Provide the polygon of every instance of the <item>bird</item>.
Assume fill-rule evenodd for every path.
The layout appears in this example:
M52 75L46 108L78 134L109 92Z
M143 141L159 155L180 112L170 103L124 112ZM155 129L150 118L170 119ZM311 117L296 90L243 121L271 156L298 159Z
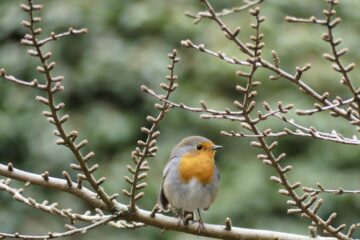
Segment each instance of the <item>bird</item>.
M223 147L219 145L215 145L211 140L201 136L190 136L181 140L172 150L170 155L170 159L164 168L163 173L163 178L158 197L157 206L163 211L167 211L171 209L176 209L179 213L179 225L182 218L184 224L188 224L184 220L189 212L193 221L194 212L197 211L199 218L199 229L204 227L200 212L202 210L208 210L210 206L214 201L218 193L220 177L215 161L215 152Z

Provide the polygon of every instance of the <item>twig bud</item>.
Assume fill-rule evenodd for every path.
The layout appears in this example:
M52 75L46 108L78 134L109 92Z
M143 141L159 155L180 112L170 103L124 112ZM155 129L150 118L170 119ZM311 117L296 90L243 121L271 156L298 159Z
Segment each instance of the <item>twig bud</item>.
M97 182L96 180L96 185L99 186L105 182L107 180L105 179L107 178L104 177L100 178Z
M67 182L68 187L72 187L72 181L70 175L69 176L68 172L64 171L62 173Z
M144 192L141 192L137 194L134 199L136 201L142 198L145 194Z
M26 4L21 4L20 6L23 11L28 12L30 11L30 6L29 6Z
M50 172L46 171L41 174L41 175L45 181L49 181L49 173Z
M11 172L15 169L13 169L13 165L10 161L7 166L8 167L8 171Z
M205 110L207 110L207 106L205 101L201 100L200 103L201 107Z
M95 156L95 153L94 152L90 152L84 157L83 158L86 163L88 161Z
M225 220L225 225L224 229L228 231L231 231L232 226L232 222L230 218L227 217Z

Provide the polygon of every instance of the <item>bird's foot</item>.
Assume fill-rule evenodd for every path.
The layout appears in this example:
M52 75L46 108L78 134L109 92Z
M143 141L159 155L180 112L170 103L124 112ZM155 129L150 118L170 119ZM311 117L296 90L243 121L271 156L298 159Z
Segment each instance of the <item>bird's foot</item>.
M198 224L198 230L197 228L198 232L198 236L200 234L203 229L205 229L204 222L200 219L193 222L197 222Z
M183 219L182 215L180 215L182 214L178 215L178 221L177 226L180 227L182 219Z
M178 226L180 226L182 222L185 226L189 224L189 222L193 220L194 218L194 217L192 212L182 211L181 209L179 213L178 211Z
M183 223L184 225L188 225L191 220L195 220L194 219L193 213L189 212L185 212L184 215L183 219Z

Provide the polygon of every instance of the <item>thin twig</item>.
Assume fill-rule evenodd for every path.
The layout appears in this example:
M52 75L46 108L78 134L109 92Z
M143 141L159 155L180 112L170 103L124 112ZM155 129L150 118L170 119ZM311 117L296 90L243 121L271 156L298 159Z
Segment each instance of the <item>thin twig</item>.
M234 116L242 115L240 111L220 111L207 108L203 108L193 107L186 105L182 103L176 103L167 99L163 98L161 95L157 94L151 89L145 86L142 86L142 91L150 95L167 104L171 107L174 107L192 112L199 113L208 113L212 115L213 116L220 116L232 118L234 120L244 120L243 118L239 117L235 118Z
M230 9L224 9L216 13L216 16L221 17L225 17L223 16L229 15L234 13L243 11L252 7L265 1L266 0L254 0L252 1L248 0L244 0L245 4L238 7L234 7ZM185 15L191 18L195 18L194 23L198 23L199 22L204 18L211 18L212 16L209 11L203 11L195 14L188 12L185 13Z
M71 133L67 133L63 127L63 123L67 120L68 116L67 115L60 117L56 111L60 110L55 102L54 94L59 91L63 89L62 85L57 82L53 88L54 79L51 72L55 64L48 63L48 57L44 54L38 41L36 37L37 31L35 28L35 23L33 13L34 9L34 5L32 0L27 0L30 8L28 12L29 14L29 23L24 25L29 29L30 33L30 41L35 49L36 54L42 65L38 67L39 71L44 74L47 82L46 89L47 94L47 98L46 102L50 109L51 117L50 121L56 126L58 134L57 135L61 137L62 140L57 143L67 146L72 152L79 163L82 170L87 180L107 206L114 208L112 201L108 194L100 186L103 182L103 180L96 180L89 168L86 162L95 155L92 152L85 156L84 157L80 150L74 142L75 138L73 138Z
M257 64L257 66L260 65L262 67L272 71L282 77L290 81L300 87L305 93L314 98L325 106L333 105L330 101L317 92L295 75L293 75L261 58ZM220 28L228 39L233 42L238 46L241 51L250 57L254 56L252 51L237 37L238 31L231 31L225 24L221 19L216 16L214 8L209 4L206 4L206 1L203 0L207 6L209 12L213 13L212 17L214 21L218 24ZM191 47L219 58L229 63L235 64L246 65L251 65L235 58L229 58L222 54L218 54L213 51L208 50L202 45L198 45L192 44L190 40L186 40L181 43L187 47ZM334 107L333 110L336 114L342 117L351 121L356 121L360 118L350 112L350 114L345 110L338 107Z
M79 29L69 28L69 30L65 32L59 33L60 34L51 33L51 36L49 37L38 41L38 45L41 46L42 46L47 43L51 41L55 41L59 39L60 38L67 36L74 35L78 35L87 33L89 31L85 28Z
M46 85L42 84L39 84L36 79L33 80L29 82L29 81L22 80L17 78L12 75L7 75L4 69L2 67L0 70L0 77L11 82L13 82L19 85L36 88L43 90L46 89Z
M310 187L303 187L303 191L307 192L313 195L317 195L321 193L327 193L335 195L342 195L346 194L346 195L350 194L352 195L356 195L360 194L360 190L346 190L342 188L336 189L326 189L321 185L318 182L318 188L315 189Z
M154 157L158 147L156 147L156 139L160 133L157 129L160 122L164 119L170 108L169 104L165 102L161 105L155 105L156 108L160 110L160 111L156 117L148 116L147 120L152 124L150 128L143 127L142 131L147 134L147 138L145 142L138 140L138 146L132 153L132 157L136 164L135 169L128 168L131 173L133 174L133 178L125 177L125 180L131 184L130 192L124 189L123 193L130 198L130 204L129 208L131 212L136 211L136 201L141 198L144 194L143 192L137 193L138 191L146 186L146 183L139 184L140 180L146 176L146 172L148 168L145 163L146 159L150 157ZM175 82L177 78L175 74L175 67L176 63L180 60L177 56L177 52L175 49L167 56L171 59L171 63L168 67L170 74L166 78L169 82L168 84L164 83L160 85L166 92L165 96L163 96L163 100L168 100L172 92L177 88L177 84ZM144 86L140 87L143 91L148 88ZM142 151L139 149L142 148Z

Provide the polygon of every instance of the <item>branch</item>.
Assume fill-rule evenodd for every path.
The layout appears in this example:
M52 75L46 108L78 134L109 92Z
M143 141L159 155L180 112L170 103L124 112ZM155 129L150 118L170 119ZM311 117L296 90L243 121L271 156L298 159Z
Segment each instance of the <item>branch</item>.
M204 229L199 233L197 224L194 223L186 226L178 224L178 219L160 214L153 215L151 211L148 211L137 208L134 213L127 211L128 208L124 205L114 200L116 207L118 210L115 218L119 218L128 221L146 224L147 225L156 227L161 229L174 230L181 232L189 233L201 236L223 239L260 239L276 239L276 238L284 240L308 239L307 236L270 231L232 227L231 226L231 231L225 230L225 227L221 225L204 224ZM69 187L66 180L50 177L48 181L45 181L43 177L39 175L27 172L14 168L10 172L7 166L0 164L0 175L24 182L29 182L34 185L41 186L51 189L54 189L67 192L81 199L93 207L97 207L106 210L110 210L102 201L96 198L96 193L89 190L84 187L81 189L76 188L76 183L73 183L75 187ZM109 224L117 227L125 225L123 221L118 225L109 221ZM333 238L329 238L319 237L320 240L334 240ZM3 235L9 237L15 237L20 235L15 234ZM104 215L104 219L112 217L109 215ZM29 238L32 236L23 236Z
M268 69L274 72L279 76L283 77L288 80L297 85L306 93L311 96L315 98L325 106L321 107L325 110L332 110L337 114L351 121L356 122L360 120L357 114L352 113L340 108L343 104L338 105L333 103L327 99L327 95L318 93L300 79L301 76L299 74L293 75L290 74L280 68L273 65L262 59L256 63L256 66ZM181 41L182 46L195 49L208 54L221 60L225 61L226 63L239 65L246 66L251 66L251 62L239 60L235 57L229 57L224 53L219 51L217 52L208 49L202 44L196 45L190 39ZM349 98L349 100L344 100L344 104L351 103ZM298 68L298 73L305 71L300 68ZM337 101L338 99L333 100Z
M87 180L105 204L110 208L114 208L113 199L99 186L104 183L105 178L96 179L93 174L99 166L96 164L89 168L87 162L96 155L92 152L83 155L80 149L87 144L87 140L84 140L78 144L74 143L78 136L78 132L74 130L70 132L67 132L62 125L69 119L68 115L59 116L58 111L64 108L65 104L64 103L56 104L54 94L64 89L61 83L64 77L53 77L51 72L55 66L55 62L48 62L52 54L48 53L44 54L41 48L48 40L45 39L42 43L38 41L36 36L42 32L42 28L35 28L36 23L40 22L41 18L34 16L34 12L42 9L42 5L35 5L32 0L27 0L29 5L21 5L22 9L29 14L29 21L22 21L23 26L27 28L29 32L22 41L23 44L35 48L29 50L30 55L37 57L41 64L36 69L37 71L44 75L46 82L46 89L47 97L45 98L40 96L36 97L38 101L48 106L50 110L50 112L45 111L43 114L45 115L50 123L54 124L57 130L53 133L58 137L61 137L55 143L68 147L78 161L79 165L76 165L75 169L83 171L83 174L78 174L78 185L81 186L81 180ZM78 33L84 33L85 30L76 31L71 28L68 33L64 33L62 36Z
M20 239L18 238L25 239L51 239L65 237L74 235L79 233L84 234L89 230L91 230L112 220L117 217L115 216L117 215L113 215L105 217L104 218L90 225L84 227L78 228L73 229L62 233L54 233L50 232L46 235L42 235L38 236L34 235L27 235L16 233L12 234L6 233L0 233L0 237L9 238L13 238Z
M280 68L280 67L272 64L265 60L260 58L256 65L267 69L288 80L296 85L308 95L312 97L325 106L331 106L333 105L324 95L317 92L304 82L300 79L303 72L309 69L310 66L302 68L297 68L297 73L293 75ZM202 0L205 4L209 12L213 15L211 19L215 21L228 39L233 42L239 47L240 51L244 53L250 57L254 56L253 52L237 37L240 32L240 28L238 28L233 31L230 30L220 18L216 16L216 13L213 7L206 0ZM229 63L243 65L252 65L243 61L240 61L235 58L228 58L225 54L221 53L216 53L212 51L208 50L202 45L196 45L192 44L190 40L186 40L181 43L187 47L191 47L219 58ZM349 114L347 111L338 107L333 107L332 111L333 110L336 116L340 116L350 121L360 121L359 116L352 113ZM357 124L360 125L360 122Z
M281 194L289 197L293 200L287 202L292 208L288 209L288 214L302 214L311 220L313 224L323 229L327 233L339 239L348 239L350 235L346 235L341 232L345 227L343 224L336 228L331 225L336 217L336 213L333 213L325 220L316 214L322 202L315 197L308 199L307 192L300 197L295 190L301 186L301 182L290 183L286 175L293 167L289 165L283 167L280 163L286 156L285 152L276 157L272 150L277 146L277 142L275 142L268 144L264 137L258 137L257 141L252 142L253 146L263 149L264 154L259 154L258 157L264 163L274 168L278 176L271 177L271 179L284 187L278 191ZM250 73L242 74L247 80L246 88L244 87L244 93L243 102L240 106L243 111L246 123L241 125L254 133L253 134L261 136L261 132L252 120L250 114L256 104L256 103L250 96L253 78L257 68L257 64L259 61L262 65L266 66L261 57L261 53L260 49L265 45L261 42L263 35L259 33L259 25L264 19L263 17L259 17L259 9L250 10L251 15L256 16L256 23L251 25L256 31L256 36L251 36L251 40L255 43L249 43L245 45L238 39L234 33L230 31L222 21L217 17L213 8L208 0L202 0L212 15L212 19L218 24L221 29L229 39L237 44L242 52L246 53L250 57L248 61L253 64ZM276 61L275 70L279 75L279 61ZM298 70L299 76L305 70L309 68L305 66L304 70L300 69ZM314 208L309 208L315 204L316 204ZM297 82L299 79L293 79Z
M316 189L309 187L303 187L303 191L310 193L312 195L317 195L321 193L329 193L335 195L340 195L349 194L356 195L360 194L360 190L346 190L342 188L336 189L326 189L319 183L317 183L318 188Z
M37 44L40 46L42 46L47 43L51 41L55 41L59 39L60 38L71 35L78 35L87 33L89 31L85 28L79 29L78 30L71 27L68 31L57 34L56 34L53 32L52 32L50 37L40 40L39 40Z
M280 232L272 231L251 229L245 228L231 227L230 231L226 230L225 227L226 226L209 224L204 224L204 229L203 227L199 233L199 228L198 223L191 223L185 226L179 223L178 219L165 216L160 214L156 214L154 219L150 217L151 213L152 212L139 209L137 211L130 220L133 220L143 222L148 225L156 227L167 230L173 230L188 233L200 236L209 237L219 239L239 239L256 240L260 239L265 240L272 240L276 239L287 240L302 240L309 239L309 237L301 235L284 233ZM327 237L319 237L315 239L322 240L335 240L335 238Z
M346 100L343 100L339 98L337 98L332 101L333 103L332 105L322 106L321 106L318 104L313 104L315 105L315 109L303 110L298 110L295 112L299 115L311 115L315 113L332 110L333 108L346 105L351 104L354 102L354 98L353 97ZM349 115L351 113L350 111Z
M40 84L39 85L36 79L35 79L30 82L22 80L19 79L11 75L7 75L4 68L1 68L0 71L0 77L2 77L4 79L22 86L24 86L36 88L43 90L46 89L46 85Z
M252 123L256 124L267 119L267 118L271 116L275 116L289 124L291 124L297 128L293 130L286 128L281 132L264 131L259 135L239 133L223 131L220 133L227 136L244 137L250 138L267 137L282 137L291 135L303 137L311 137L316 139L335 142L343 144L354 145L360 145L360 141L356 137L350 138L345 137L340 134L333 131L332 133L321 132L312 127L306 127L296 123L291 119L286 118L282 113L285 113L294 106L290 105L276 110L269 109L269 112L265 114L260 114L260 117L255 119L251 119ZM201 108L191 107L181 103L179 104L165 99L147 87L143 86L142 89L144 92L171 106L191 112L200 113L210 113L208 114L202 114L199 116L203 119L223 119L232 121L236 121L245 122L245 118L234 116L237 115L242 115L241 112L224 111L220 111L207 108Z
M25 183L28 182L35 185L46 187L56 190L67 192L78 197L94 208L107 209L106 205L102 201L98 199L96 193L95 193L84 187L79 188L77 182L72 182L72 186L70 187L65 179L61 179L52 177L48 177L46 181L41 175L23 171L13 167L12 165L8 165L0 164L0 175L6 177L20 181Z
M312 16L308 18L299 18L291 16L287 16L286 15L285 20L289 22L304 23L313 23L326 26L327 22L326 20L319 19L314 16Z
M299 129L293 130L286 128L285 127L283 131L276 132L272 132L272 130L268 128L267 129L263 131L259 134L249 134L240 132L230 131L222 131L219 133L225 136L236 137L246 138L273 137L279 138L282 137L290 136L309 137L317 139L326 141L330 141L342 144L351 145L360 145L360 141L356 139L352 139L341 137L335 133L334 134L322 133L309 129L307 133L300 130Z
M243 11L252 7L263 2L265 0L254 0L252 1L248 0L244 0L245 4L241 6L237 7L234 7L230 9L224 9L219 12L216 13L216 16L221 17L225 17L223 16L229 15L234 13ZM199 12L195 14L188 12L185 13L185 15L191 18L195 18L194 23L196 24L200 22L203 18L212 18L212 16L210 12L208 11L202 11L204 12Z
M136 193L147 186L147 182L138 183L145 178L149 169L146 159L150 157L154 157L158 149L156 145L156 138L160 135L160 131L157 130L160 122L164 119L166 115L169 111L170 107L166 102L161 105L156 103L154 107L160 111L156 117L151 116L147 116L146 120L152 124L150 128L142 127L141 131L147 135L147 138L145 142L141 140L137 141L138 145L132 153L131 156L136 165L134 170L130 165L127 166L128 170L133 176L132 178L125 176L124 178L131 186L130 192L123 188L123 193L130 198L130 204L129 208L130 212L136 211L136 201L142 198L145 192ZM162 97L166 100L170 97L171 93L179 86L175 82L177 78L174 71L176 63L180 60L177 56L177 52L175 49L167 56L171 59L171 63L168 67L170 74L166 78L169 82L168 84L164 83L160 83L160 87L166 91L166 95ZM140 88L143 89L147 87L143 86Z
M342 39L335 39L333 29L341 22L341 18L331 18L337 13L334 9L338 2L337 0L328 0L329 5L329 9L324 11L325 17L326 15L326 20L327 34L322 36L323 40L329 43L331 47L332 55L333 53L333 58L329 57L331 56L324 57L333 63L334 61L336 65L331 66L335 71L340 72L343 76L342 83L349 88L349 89L353 94L355 99L359 103L358 95L360 92L360 90L356 90L350 78L349 73L351 71L354 69L355 65L354 63L349 64L348 66L344 66L340 58L346 54L348 50L347 49L343 49L338 52L337 47L342 41Z
M8 193L12 195L14 199L18 201L36 209L39 209L45 212L68 219L71 223L73 225L76 220L88 222L93 222L101 220L105 217L98 214L94 215L90 215L90 211L87 211L83 214L75 213L70 209L58 209L58 203L54 202L55 203L49 203L46 199L41 203L36 201L34 198L26 197L21 193L25 190L23 188L17 189L9 186L11 178L6 179L8 180L0 180L0 190L6 191ZM29 188L30 182L26 182L24 186Z
M346 86L350 90L354 97L353 98L357 105L357 115L360 115L360 98L359 96L360 92L360 88L356 89L349 75L349 74L355 67L355 63L351 63L346 66L342 63L341 59L348 51L347 47L337 51L337 46L342 42L342 38L336 39L335 38L333 30L341 21L340 17L333 18L336 13L335 6L340 2L337 0L330 0L326 2L329 4L329 7L323 11L325 18L320 20L313 16L308 19L305 19L293 17L286 17L287 22L304 23L313 23L322 25L326 27L326 31L321 37L325 42L329 43L331 50L331 55L327 53L323 54L324 58L332 63L332 69L342 75L341 83Z
M224 61L230 64L234 64L248 66L252 66L250 65L252 64L247 61L243 61L239 60L235 57L227 57L225 53L219 51L217 52L207 49L204 44L194 44L191 40L187 39L188 40L183 40L181 41L181 45L188 48L192 48L208 54L215 57L219 58ZM262 67L262 65L258 63L257 65L258 67Z
M241 121L245 119L240 117L236 117L234 116L241 115L241 112L237 111L232 111L228 110L224 111L220 111L207 108L206 103L203 101L201 102L202 106L202 108L193 107L186 105L182 103L176 103L164 98L159 94L156 93L151 89L145 86L142 86L142 91L150 95L167 104L171 107L175 107L181 109L191 112L200 113L208 113L212 115L210 116L217 116L220 118L226 118L232 120L237 120ZM205 119L209 115L203 115Z
M343 144L354 145L359 145L360 143L360 142L355 135L351 140L351 138L347 138L338 133L334 130L332 130L332 133L321 132L317 130L313 127L306 127L301 125L297 123L292 119L288 119L286 116L277 114L277 117L281 119L285 122L297 128L294 132L288 129L284 129L284 131L290 135L303 136L314 137L312 138L323 140L335 142Z

